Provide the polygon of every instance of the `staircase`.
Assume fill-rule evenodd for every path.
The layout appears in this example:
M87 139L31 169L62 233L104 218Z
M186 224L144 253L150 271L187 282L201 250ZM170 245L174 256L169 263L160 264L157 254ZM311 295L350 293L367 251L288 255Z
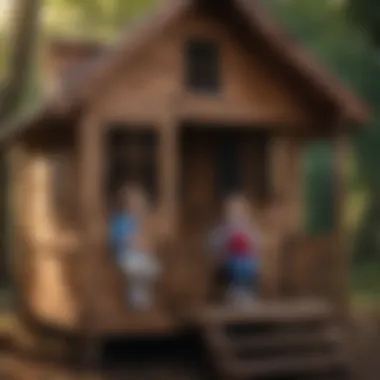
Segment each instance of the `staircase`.
M334 328L331 319L332 312L328 306L323 304L304 302L292 303L285 302L281 303L266 303L258 304L252 310L240 311L217 308L205 310L199 314L197 320L200 325L204 340L211 355L215 370L225 379L278 378L293 376L301 376L307 379L316 375L324 379L331 378L342 378L345 374L345 363L341 347L342 337L338 329Z

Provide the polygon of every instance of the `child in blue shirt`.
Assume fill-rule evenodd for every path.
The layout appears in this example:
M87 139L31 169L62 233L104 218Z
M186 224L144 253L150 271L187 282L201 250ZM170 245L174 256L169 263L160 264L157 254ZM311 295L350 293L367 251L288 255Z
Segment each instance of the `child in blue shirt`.
M117 261L120 265L123 260L123 256L130 248L131 241L133 237L137 232L138 226L137 218L132 214L131 210L131 206L129 200L129 192L126 187L121 190L119 197L120 197L120 210L115 213L111 216L110 227L110 236L111 244L115 254Z
M151 308L154 302L154 286L161 273L161 266L154 252L155 248L153 242L154 238L149 221L149 206L144 191L135 185L134 187L124 188L120 195L121 210L114 214L111 220L110 232L111 239L116 255L118 264L126 277L127 281L126 295L129 306L140 311L145 311Z

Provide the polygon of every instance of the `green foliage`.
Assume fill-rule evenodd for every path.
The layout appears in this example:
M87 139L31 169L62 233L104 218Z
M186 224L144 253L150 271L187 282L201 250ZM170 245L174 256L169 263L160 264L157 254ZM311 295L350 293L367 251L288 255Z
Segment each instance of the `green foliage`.
M303 45L309 47L310 53L314 55L331 70L344 80L349 82L356 87L360 87L361 79L356 77L358 67L363 64L363 53L366 47L362 40L360 35L350 29L342 16L342 9L337 4L327 0L290 0L286 1L272 0L265 3L283 24L293 38ZM304 169L306 190L305 199L307 207L306 220L306 230L311 234L323 234L333 230L334 222L333 176L332 165L332 150L327 142L319 142L310 145L305 157L305 165Z
M6 70L7 70L7 58L9 55L9 40L5 35L1 34L0 35L0 78L4 78Z
M352 19L358 23L364 30L368 34L375 45L380 46L380 2L377 0L349 0L347 8L348 12Z
M331 232L334 227L334 211L333 180L332 161L333 153L330 144L326 142L318 142L310 144L305 157L305 171L306 189L305 200L307 208L306 219L306 230L313 235L323 234Z
M270 7L284 23L294 37L306 45L339 77L352 87L373 107L373 121L371 125L359 131L353 139L355 165L352 169L350 187L352 198L360 198L365 200L363 212L355 215L362 217L354 224L358 226L354 239L350 241L354 256L353 286L361 292L379 292L380 256L380 179L378 172L380 161L380 114L378 110L380 103L380 67L380 58L378 48L380 44L380 2L376 0L351 0L338 4L329 0L283 0L271 0L265 4ZM306 197L308 208L307 228L311 233L323 233L332 227L332 197L331 156L322 145L314 145L308 152L306 163L306 170L308 174ZM358 22L359 28L352 24L352 20ZM347 18L347 8L352 18ZM349 203L349 207L355 207L353 203Z
M156 0L57 0L46 0L44 14L44 18L46 33L65 34L83 37L100 38L112 38L128 23L140 13L149 9L155 5Z

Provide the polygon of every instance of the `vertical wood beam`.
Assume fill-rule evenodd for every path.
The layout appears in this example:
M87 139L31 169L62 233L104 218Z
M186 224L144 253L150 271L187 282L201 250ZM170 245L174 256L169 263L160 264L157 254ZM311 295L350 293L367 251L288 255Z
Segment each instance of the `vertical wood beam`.
M279 294L279 277L280 273L279 262L280 247L282 227L278 222L273 220L272 209L273 205L269 204L269 213L270 222L267 226L266 235L266 246L264 254L263 273L263 285L264 295L271 298L276 298ZM286 190L285 186L287 178L287 154L288 150L287 145L287 139L282 136L277 136L272 138L269 151L270 165L269 164L271 187L275 194L285 198L286 196Z
M96 114L88 114L79 125L79 134L78 138L79 152L79 199L81 230L81 247L80 252L81 258L78 273L80 278L81 290L81 302L82 306L81 319L82 324L81 329L84 336L83 358L87 365L95 362L97 358L98 352L96 339L93 336L94 323L96 323L96 312L95 305L97 294L98 263L101 258L105 244L106 239L103 221L103 178L102 173L103 163L102 136L99 119Z
M279 210L274 210L276 213L275 221L271 215L271 224L269 227L267 240L271 243L268 244L264 266L266 266L264 273L267 290L266 293L273 297L279 297L282 291L281 287L283 284L283 264L284 244L287 236L296 235L301 232L302 224L302 186L301 145L297 138L292 136L276 136L271 143L270 155L271 163L270 167L272 187L274 193L280 197L280 204L275 204L274 207L279 207Z
M28 198L26 194L28 187L28 165L30 165L30 158L23 144L19 142L11 147L8 154L10 168L9 189L10 193L9 195L11 224L10 267L13 289L13 296L15 303L15 308L21 319L23 319L30 314L30 299L31 277L32 266L31 263L32 258L31 253L26 244L26 238L25 234L26 230L26 217L25 213L28 212Z
M334 137L334 173L335 215L334 248L333 254L335 263L333 276L333 292L336 304L338 317L343 318L347 315L349 304L348 282L349 266L349 259L346 244L347 240L345 220L345 215L347 196L347 164L349 157L349 139L346 134L340 133Z
M289 209L289 213L291 218L291 222L288 227L289 228L288 233L295 235L299 235L302 233L303 227L305 208L304 195L303 156L302 142L297 138L292 138L289 145L290 175L288 179Z
M159 200L160 210L156 228L159 230L159 250L164 254L161 258L164 269L163 296L166 302L177 304L178 296L181 291L185 273L182 272L183 266L183 261L180 253L177 249L177 245L179 230L178 226L179 220L178 210L179 182L179 157L178 147L179 141L178 124L175 112L169 107L161 121L159 133L160 133L158 155L159 171ZM164 236L164 240L160 239Z
M179 138L177 119L173 113L168 113L162 120L160 134L159 161L159 174L160 201L162 213L160 215L171 237L172 241L175 235L176 237L178 220L178 205L179 175L178 171L179 167L179 154L178 150Z

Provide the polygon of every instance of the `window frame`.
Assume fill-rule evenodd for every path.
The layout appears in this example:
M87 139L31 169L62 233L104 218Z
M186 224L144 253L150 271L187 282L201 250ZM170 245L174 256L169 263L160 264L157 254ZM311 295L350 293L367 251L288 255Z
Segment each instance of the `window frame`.
M184 48L184 79L186 89L192 93L208 94L215 95L221 92L222 85L221 50L219 43L215 40L210 38L206 38L198 36L194 36L186 40ZM199 63L201 55L209 55L208 62Z
M106 163L105 192L105 196L107 200L107 204L113 208L116 194L119 188L122 183L137 182L141 184L146 190L151 204L156 204L159 200L159 181L158 156L160 140L159 133L153 127L141 128L132 128L125 125L118 125L108 128L105 138L105 157ZM140 147L144 145L143 139L150 140L147 142L149 154L144 158L149 162L137 163L143 167L132 169L128 168L129 164L126 161L127 156L117 157L117 153L112 156L109 152L114 150L112 139L114 135L119 133L123 136L124 144L120 141L120 148L122 151L122 145L128 146L129 137L131 136L142 143ZM135 170L139 172L138 176L143 178L136 179L132 178ZM118 174L114 175L115 171L124 172L119 179ZM149 176L149 179L145 178L145 174ZM123 167L127 167L125 172Z

